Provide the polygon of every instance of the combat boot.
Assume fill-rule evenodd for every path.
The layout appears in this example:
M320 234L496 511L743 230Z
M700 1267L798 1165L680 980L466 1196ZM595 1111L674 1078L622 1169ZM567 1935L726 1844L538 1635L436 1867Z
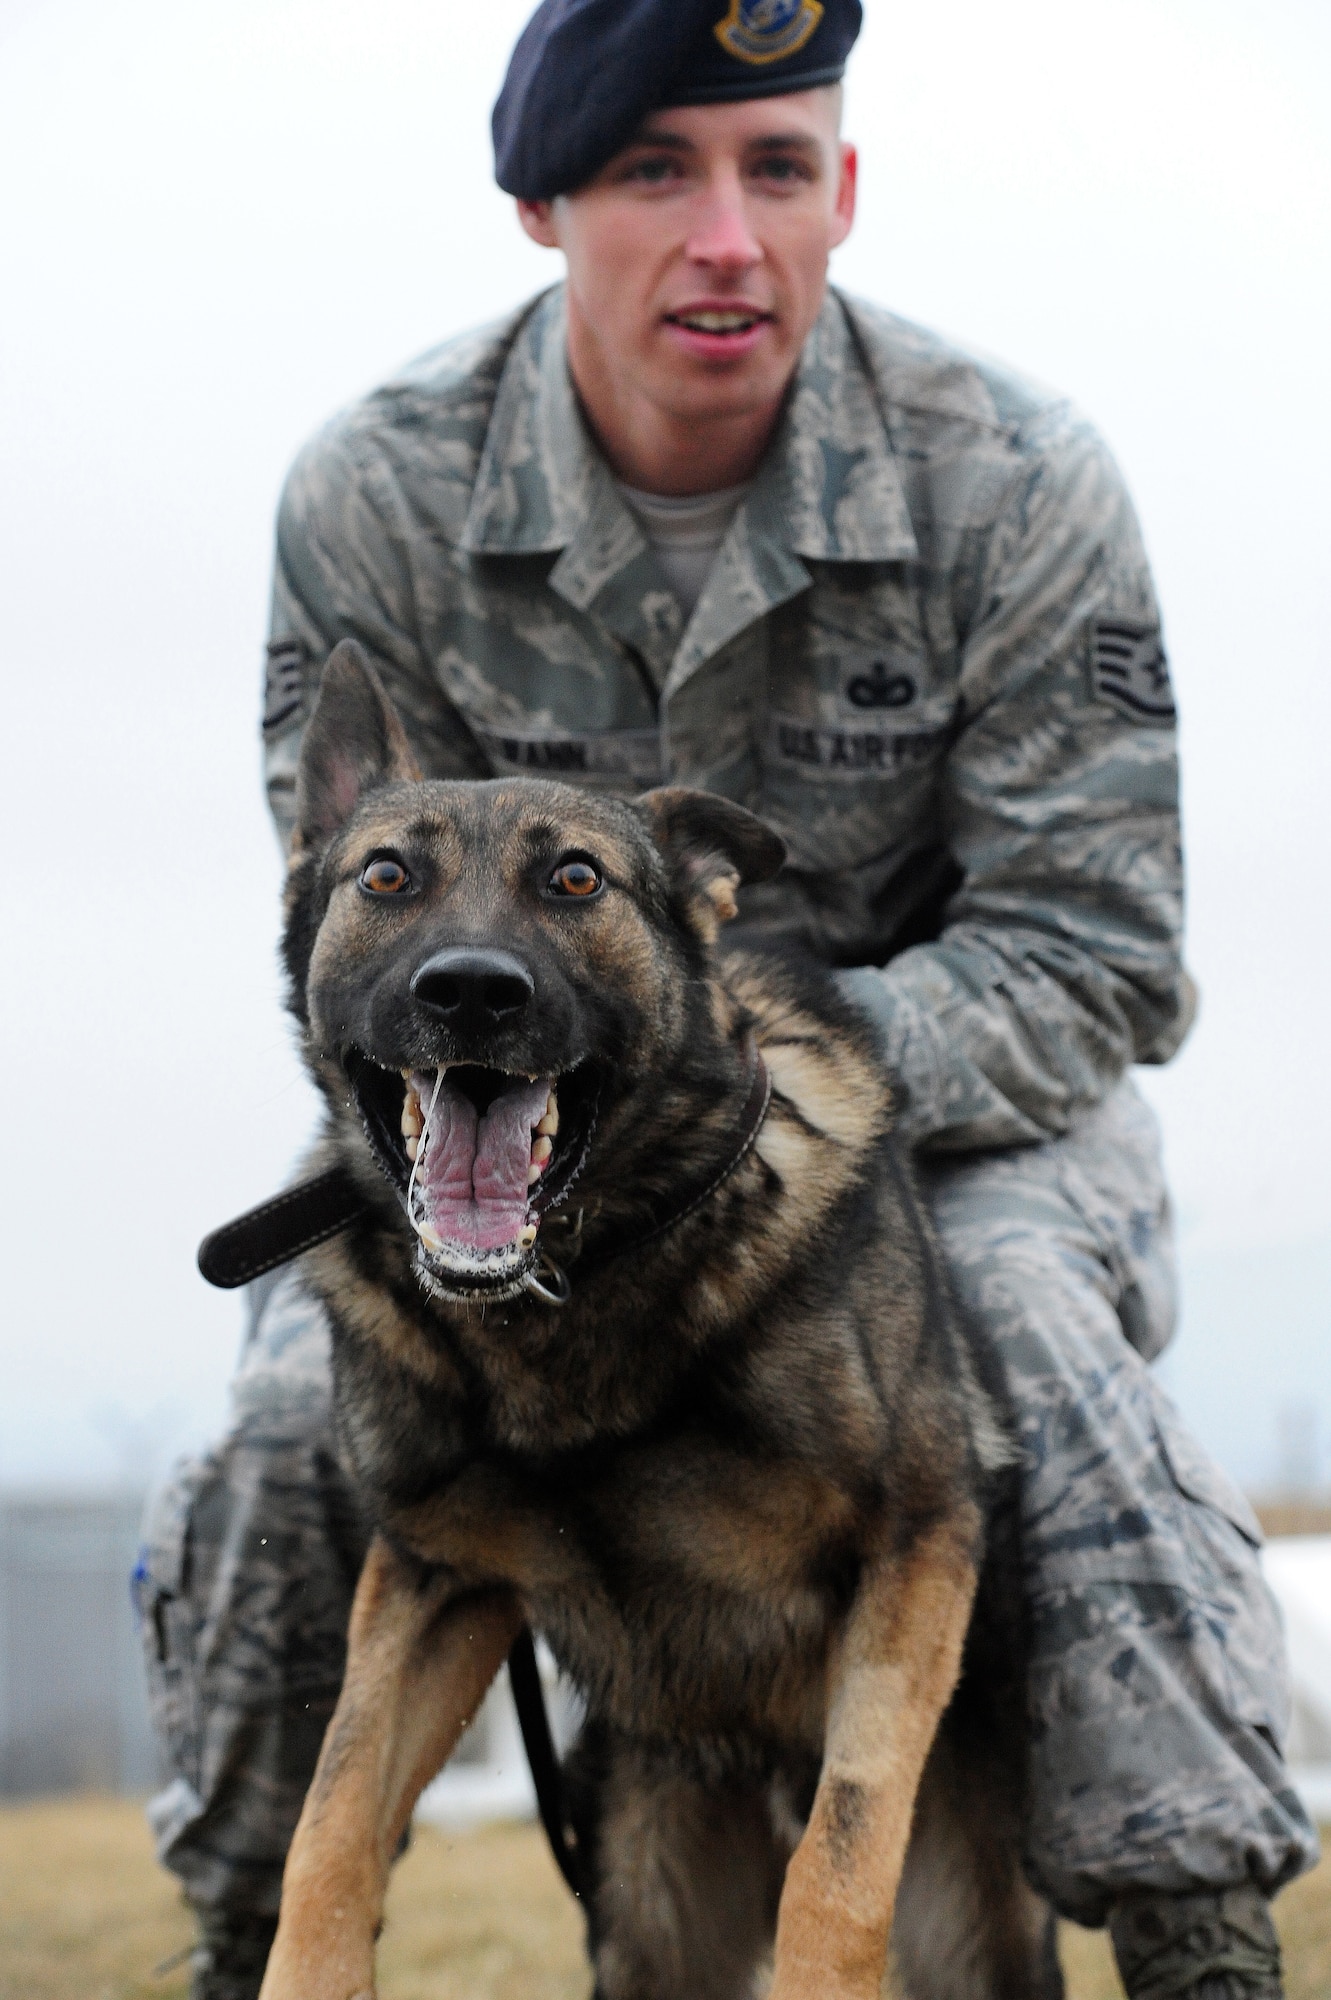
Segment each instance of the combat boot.
M240 1916L226 1911L199 1912L200 1937L191 1959L192 1975L189 2000L257 2000L276 1928L276 1917Z
M1109 1915L1108 1928L1128 2000L1283 2000L1280 1947L1265 1896L1251 1884L1222 1890L1201 1890L1173 1895L1142 1891L1122 1898Z

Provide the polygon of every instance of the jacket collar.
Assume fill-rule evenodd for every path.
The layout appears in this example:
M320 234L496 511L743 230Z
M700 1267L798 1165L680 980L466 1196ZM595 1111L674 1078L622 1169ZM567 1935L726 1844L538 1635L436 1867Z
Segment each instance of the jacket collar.
M566 365L564 288L557 287L537 301L507 358L488 427L462 539L463 550L481 556L557 555L549 584L572 605L592 615L641 652L657 676L677 683L739 630L810 585L805 561L871 563L913 559L918 552L898 468L871 377L837 293L830 292L804 350L779 430L727 538L687 632L682 631L678 608L582 416Z

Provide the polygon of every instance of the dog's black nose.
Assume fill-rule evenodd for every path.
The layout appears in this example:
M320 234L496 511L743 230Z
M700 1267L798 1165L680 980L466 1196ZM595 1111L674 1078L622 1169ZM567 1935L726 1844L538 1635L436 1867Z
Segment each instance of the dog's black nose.
M439 951L421 964L411 979L411 993L418 1003L463 1035L488 1032L523 1011L534 999L535 987L531 975L518 959L503 951L456 946Z

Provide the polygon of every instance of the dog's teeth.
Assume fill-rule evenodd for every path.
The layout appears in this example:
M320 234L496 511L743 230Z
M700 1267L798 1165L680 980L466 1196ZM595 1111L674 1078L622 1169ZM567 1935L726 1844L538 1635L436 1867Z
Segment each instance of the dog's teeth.
M557 1134L559 1127L558 1109L553 1091L548 1101L546 1111L535 1127L537 1134L553 1137Z
M543 1167L551 1157L553 1150L552 1140L548 1137L542 1136L534 1140L531 1151L531 1160L533 1165L539 1165Z
M529 1224L523 1228L518 1239L522 1248L529 1248L535 1243L537 1235L537 1225Z
M415 1135L406 1137L405 1150L408 1160L414 1164L417 1160L419 1149L419 1139Z
M529 1188L533 1187L541 1178L542 1168L537 1165L533 1164L529 1167L527 1179L527 1184Z
M420 1239L427 1249L436 1252L440 1251L443 1247L442 1241L427 1224L421 1224L418 1232Z
M419 1138L423 1130L423 1120L419 1103L414 1093L409 1091L403 1105L400 1121L402 1135L407 1138Z

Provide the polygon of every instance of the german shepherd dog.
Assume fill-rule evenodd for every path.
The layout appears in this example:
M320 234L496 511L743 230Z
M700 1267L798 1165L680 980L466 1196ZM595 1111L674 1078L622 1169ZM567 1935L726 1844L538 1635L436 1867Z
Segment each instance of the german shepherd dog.
M627 802L544 781L425 782L365 656L347 641L331 655L301 753L284 948L307 1058L328 1110L319 1164L353 1175L366 1205L358 1221L305 1260L332 1322L339 1446L377 1529L353 1604L346 1678L291 1849L262 2000L369 2000L387 1875L419 1793L446 1760L524 1624L543 1635L587 1704L568 1776L598 2000L740 2000L770 1982L770 2000L878 2000L891 1932L899 1978L918 2000L1041 2000L1060 1991L1048 1910L1022 1883L1018 1800L973 1614L990 1491L1007 1449L952 1322L931 1232L892 1134L892 1096L870 1030L822 973L717 941L740 884L773 876L784 849L760 820L718 796L664 788Z

